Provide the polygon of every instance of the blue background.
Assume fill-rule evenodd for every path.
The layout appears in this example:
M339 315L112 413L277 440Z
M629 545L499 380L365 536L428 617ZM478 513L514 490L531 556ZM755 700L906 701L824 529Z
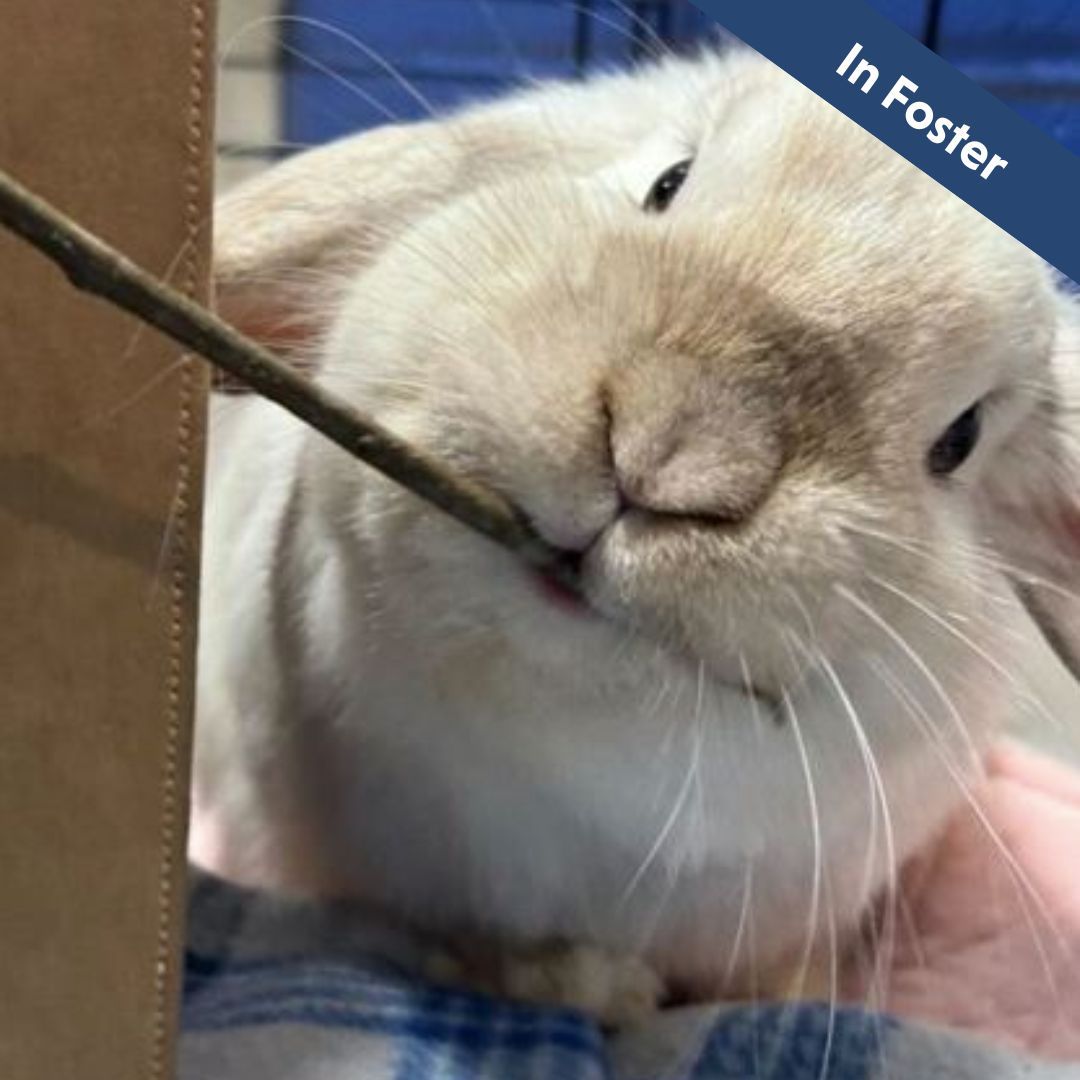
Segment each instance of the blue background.
M399 70L436 107L487 96L526 77L571 76L596 67L620 63L649 49L650 37L634 16L667 42L683 46L712 33L716 24L686 0L617 3L612 0L291 0L285 9L298 20L284 23L279 61L283 73L284 137L288 143L316 143L396 117L415 118L425 109L374 60L377 55ZM941 55L1075 152L1080 153L1080 0L870 0L871 5L904 29L937 48ZM345 39L350 34L372 53Z

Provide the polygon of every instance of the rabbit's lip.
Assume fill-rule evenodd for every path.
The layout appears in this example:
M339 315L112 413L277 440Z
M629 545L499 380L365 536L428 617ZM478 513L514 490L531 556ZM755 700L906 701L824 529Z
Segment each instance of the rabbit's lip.
M536 591L545 602L567 614L579 617L586 616L596 616L600 614L590 602L584 588L583 570L591 546L591 542L582 548L554 547L555 558L546 569L533 569L530 574Z
M581 592L575 591L552 576L537 572L533 576L537 591L546 602L563 612L578 617L593 616L597 613Z

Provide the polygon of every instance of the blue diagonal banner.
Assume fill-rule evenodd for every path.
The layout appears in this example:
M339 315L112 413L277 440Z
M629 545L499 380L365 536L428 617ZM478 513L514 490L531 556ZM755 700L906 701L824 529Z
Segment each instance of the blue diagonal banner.
M861 0L691 0L697 7L718 21L723 27L765 56L1074 280L1080 280L1080 159Z

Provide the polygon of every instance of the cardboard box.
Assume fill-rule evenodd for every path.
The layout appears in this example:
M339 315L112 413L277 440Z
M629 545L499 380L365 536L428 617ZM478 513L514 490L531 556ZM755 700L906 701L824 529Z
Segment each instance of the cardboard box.
M183 361L178 348L97 300L75 291L54 266L7 234L0 236L0 979L0 1075L6 1080L139 1080L170 1075L182 909L206 374L200 361ZM213 2L142 3L0 0L0 165L148 268L195 296L206 296L209 237Z

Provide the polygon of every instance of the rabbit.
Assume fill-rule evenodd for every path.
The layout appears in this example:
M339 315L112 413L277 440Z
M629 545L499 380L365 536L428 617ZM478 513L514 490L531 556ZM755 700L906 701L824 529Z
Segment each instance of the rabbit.
M220 310L312 371L317 380L461 472L504 494L581 571L581 597L552 584L259 398L215 402L209 455L194 776L198 819L191 856L232 878L285 892L360 902L439 943L431 969L501 993L582 1007L617 1025L669 1001L783 995L821 986L907 863L972 796L984 752L1024 694L1009 666L1016 585L1065 657L1077 655L1071 586L1080 549L1078 305L1042 260L763 58L744 49L706 50L580 81L543 84L419 123L390 125L295 156L224 197L217 206L215 276Z

